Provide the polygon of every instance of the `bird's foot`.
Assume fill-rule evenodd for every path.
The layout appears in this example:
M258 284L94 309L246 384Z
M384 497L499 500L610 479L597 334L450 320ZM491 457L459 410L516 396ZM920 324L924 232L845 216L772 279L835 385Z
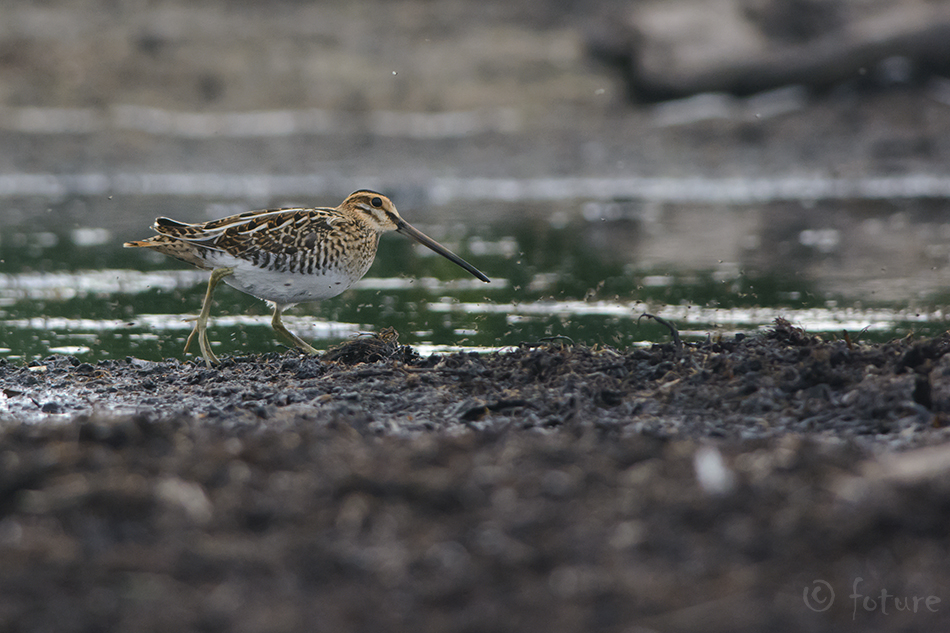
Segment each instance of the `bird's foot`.
M211 349L210 341L208 339L207 334L206 319L204 322L198 317L186 319L196 321L195 326L187 339L183 352L187 353L193 340L197 333L199 346L201 354L205 361L207 367L210 368L220 362L218 358Z

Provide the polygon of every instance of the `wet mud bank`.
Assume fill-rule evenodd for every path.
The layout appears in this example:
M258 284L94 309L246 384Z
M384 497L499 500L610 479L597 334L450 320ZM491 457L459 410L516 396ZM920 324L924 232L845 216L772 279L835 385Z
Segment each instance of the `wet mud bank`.
M336 361L288 354L227 358L217 369L190 362L125 360L89 364L70 357L52 357L31 366L0 365L3 411L0 446L0 622L24 630L300 631L305 630L505 631L754 630L932 630L950 621L950 483L950 449L945 428L950 412L950 338L897 341L881 345L822 340L779 322L769 333L676 348L670 344L632 350L593 349L554 339L496 354L457 354L425 358L387 338L363 341L336 351Z

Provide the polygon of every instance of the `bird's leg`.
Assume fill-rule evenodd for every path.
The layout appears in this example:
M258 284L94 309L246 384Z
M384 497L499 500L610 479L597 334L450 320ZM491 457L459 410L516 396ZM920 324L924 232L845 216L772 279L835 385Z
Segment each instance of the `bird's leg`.
M291 332L287 330L282 321L281 317L282 307L278 304L274 303L274 312L272 320L272 327L276 332L292 342L300 350L308 354L318 354L317 350L308 344Z
M214 364L219 363L218 359L212 351L207 336L207 324L210 314L214 290L223 278L233 273L233 268L224 267L212 270L200 315L195 319L195 325L186 342L184 352L188 351L193 338L198 334L198 341L202 356L209 368Z

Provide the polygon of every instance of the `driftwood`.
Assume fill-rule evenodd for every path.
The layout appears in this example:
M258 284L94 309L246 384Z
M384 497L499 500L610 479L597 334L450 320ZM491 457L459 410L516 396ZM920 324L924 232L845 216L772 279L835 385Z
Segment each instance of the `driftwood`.
M950 72L950 2L905 2L877 3L874 10L860 14L846 2L822 3L824 15L809 22L805 13L816 10L808 0L771 0L753 5L752 0L711 0L704 2L650 2L638 4L621 18L592 33L587 41L592 54L621 68L633 99L638 102L655 102L709 92L720 92L743 96L790 85L823 89L853 78L889 83L911 81L930 74Z

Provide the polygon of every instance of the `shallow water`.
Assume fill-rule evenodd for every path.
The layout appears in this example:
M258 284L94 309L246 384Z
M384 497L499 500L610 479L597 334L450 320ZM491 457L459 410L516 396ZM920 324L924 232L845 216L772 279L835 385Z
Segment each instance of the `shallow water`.
M483 284L432 253L398 236L384 236L376 263L364 280L338 298L296 307L287 314L286 325L320 349L366 331L395 326L401 341L427 353L449 349L496 349L551 337L566 337L577 342L625 347L669 338L664 327L639 317L644 311L674 321L687 339L755 332L781 317L814 333L865 340L942 332L947 295L943 289L950 261L950 221L944 220L946 201L931 190L926 197L807 199L819 184L802 190L801 198L749 202L710 192L703 201L624 197L607 192L599 197L571 196L545 202L530 194L534 185L524 182L507 189L496 187L495 200L476 203L477 189L460 187L454 195L469 201L442 205L440 195L417 196L403 216L490 275L492 284ZM152 217L174 205L178 219L197 221L252 208L243 199L219 201L211 197L154 195L81 196L55 187L26 196L5 195L0 243L0 355L15 362L63 352L90 361L131 355L147 359L179 356L202 300L207 274L156 254L120 248L123 240L146 237ZM284 348L270 329L266 304L221 285L212 314L211 337L217 353L248 354ZM734 190L734 181L721 181L723 190Z

